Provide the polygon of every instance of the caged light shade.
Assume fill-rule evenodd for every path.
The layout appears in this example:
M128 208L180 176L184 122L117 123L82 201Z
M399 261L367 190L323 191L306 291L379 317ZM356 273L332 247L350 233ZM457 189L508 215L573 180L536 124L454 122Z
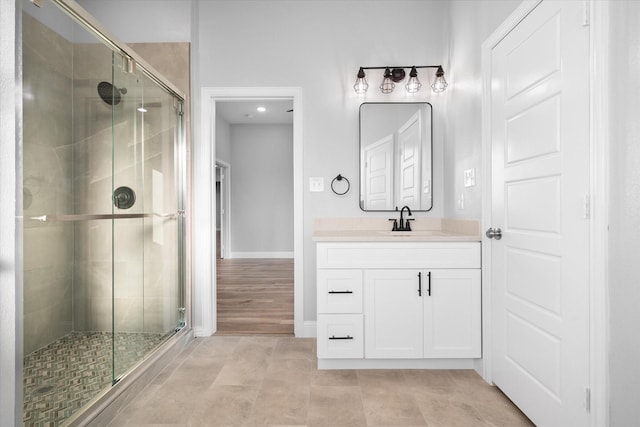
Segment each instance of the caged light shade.
M354 85L354 89L357 94L365 94L369 86L366 80L365 73L362 67L361 66L358 72L356 81Z
M442 92L446 89L448 85L444 77L444 72L442 68L443 67L438 67L437 71L436 72L436 76L432 85L431 85L433 92L437 93L441 93Z
M415 93L419 91L422 85L419 80L417 76L417 71L415 66L414 65L411 69L410 74L409 73L410 78L405 87L408 93Z
M391 93L395 87L395 84L392 79L392 75L390 69L387 67L385 70L384 77L380 87L381 92L387 94L387 93Z

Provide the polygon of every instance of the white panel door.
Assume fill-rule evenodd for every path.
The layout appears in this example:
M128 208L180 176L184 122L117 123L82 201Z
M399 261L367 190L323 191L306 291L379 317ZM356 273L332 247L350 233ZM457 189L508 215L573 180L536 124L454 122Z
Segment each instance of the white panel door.
M481 280L480 269L435 269L422 272L422 293L424 300L424 358L481 358Z
M364 183L365 185L365 193L364 208L368 210L389 210L393 209L393 144L393 135L389 135L363 148L364 149L365 171Z
M583 426L589 423L585 400L589 379L588 341L589 311L588 223L585 205L589 184L589 29L583 25L583 2L544 0L491 51L492 227L502 229L502 240L490 240L492 257L492 379L537 426Z
M398 206L403 206L407 205L416 209L420 207L421 157L420 151L422 134L421 129L420 112L416 112L398 131L398 143L400 152L399 161L399 171Z
M419 287L418 270L364 270L364 290L365 358L402 358L407 359L423 357L423 301Z

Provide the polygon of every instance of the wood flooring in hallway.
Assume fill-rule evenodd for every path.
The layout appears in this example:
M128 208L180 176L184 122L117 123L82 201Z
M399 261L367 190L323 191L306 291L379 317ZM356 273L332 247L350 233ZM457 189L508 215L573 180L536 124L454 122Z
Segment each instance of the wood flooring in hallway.
M294 259L217 259L217 335L294 334L294 308L293 275Z

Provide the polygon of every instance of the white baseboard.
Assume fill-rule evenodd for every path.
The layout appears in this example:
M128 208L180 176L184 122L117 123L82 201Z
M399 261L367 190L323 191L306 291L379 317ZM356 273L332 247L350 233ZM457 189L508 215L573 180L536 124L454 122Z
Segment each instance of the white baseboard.
M431 369L437 370L444 369L454 369L473 370L474 359L318 359L318 369L322 370L329 369L333 370L348 369Z
M317 322L315 321L304 321L303 326L301 333L296 335L296 337L301 338L315 338L317 335Z
M248 259L255 258L294 258L294 252L231 252L229 258L239 258L237 259L244 258Z
M207 329L208 328L198 327L194 327L193 330L194 336L197 337L207 337L212 336L213 332Z

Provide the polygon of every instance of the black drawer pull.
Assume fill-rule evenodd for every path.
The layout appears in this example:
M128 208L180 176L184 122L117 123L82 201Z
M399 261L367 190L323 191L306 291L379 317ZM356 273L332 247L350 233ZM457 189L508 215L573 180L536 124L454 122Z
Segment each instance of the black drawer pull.
M351 294L354 292L352 291L346 290L344 291L330 291L327 293L332 294Z
M332 336L327 339L331 340L353 340L354 338L348 335L344 337L340 337Z

